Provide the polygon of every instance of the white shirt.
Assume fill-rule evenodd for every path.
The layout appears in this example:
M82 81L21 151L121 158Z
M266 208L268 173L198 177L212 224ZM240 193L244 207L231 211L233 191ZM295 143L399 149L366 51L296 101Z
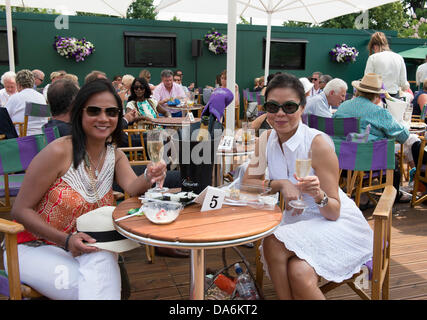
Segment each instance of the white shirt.
M406 66L404 62L403 57L398 54L391 51L384 51L373 54L368 58L365 70L365 74L370 73L374 73L378 74L382 76L383 83L386 91L391 94L395 94L399 92L399 87L404 87L406 83L407 79Z
M27 88L11 96L5 106L11 118L12 122L24 122L25 114L25 106L26 102L31 102L39 104L47 104L43 96L43 95L31 88ZM48 122L48 117L33 117L29 116L28 122L27 135L31 135L42 134L42 128L44 124Z
M323 117L330 118L332 117L332 113L331 113L329 104L325 93L323 91L319 94L314 96L309 99L307 99L306 105L304 109L304 114L312 114Z
M418 87L421 83L422 86L424 80L427 79L427 62L423 64L422 64L417 68L416 75L416 84Z
M0 90L0 107L4 107L6 104L10 96L6 91L6 89L4 88Z

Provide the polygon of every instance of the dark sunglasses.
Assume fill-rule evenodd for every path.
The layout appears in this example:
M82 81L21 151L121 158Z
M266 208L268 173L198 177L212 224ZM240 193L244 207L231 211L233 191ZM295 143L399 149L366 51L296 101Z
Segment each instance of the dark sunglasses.
M145 90L145 87L137 85L135 87L134 85L134 90L139 90L137 89Z
M313 81L317 81L320 79L316 78L311 78L308 80L312 81L315 80Z
M288 101L281 105L277 102L273 100L270 100L264 103L264 110L265 110L269 113L277 113L281 107L281 110L287 114L292 114L296 112L299 108L299 104L293 101Z
M83 109L85 109L88 116L93 117L98 116L100 115L102 110L104 110L106 115L109 117L113 118L118 116L120 109L117 107L113 107L103 108L95 106L88 106Z

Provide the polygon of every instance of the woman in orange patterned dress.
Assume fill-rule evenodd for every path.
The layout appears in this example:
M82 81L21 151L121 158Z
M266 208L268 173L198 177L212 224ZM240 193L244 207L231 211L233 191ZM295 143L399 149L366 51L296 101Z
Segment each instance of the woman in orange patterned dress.
M163 161L159 164L149 164L143 176L136 176L123 152L114 147L120 139L122 111L122 101L109 81L101 79L85 84L76 95L72 111L72 135L59 138L51 143L34 158L27 171L22 186L12 209L12 217L25 226L26 231L18 235L18 246L21 280L51 299L120 299L120 274L117 262L117 253L101 250L94 246L86 245L95 242L88 234L76 231L76 219L87 212L103 206L114 206L114 200L112 188L114 178L121 188L132 196L141 195L157 181L163 182L166 172L166 165Z

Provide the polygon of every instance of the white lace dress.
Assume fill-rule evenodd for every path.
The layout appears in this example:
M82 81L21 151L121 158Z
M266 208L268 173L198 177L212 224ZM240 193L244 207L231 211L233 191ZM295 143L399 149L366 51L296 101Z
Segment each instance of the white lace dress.
M308 262L314 269L317 274L330 281L339 282L349 278L360 270L361 266L372 258L373 242L373 232L362 213L352 200L340 189L339 194L341 205L340 217L335 221L328 220L322 216L312 197L304 194L303 199L310 206L300 215L292 216L292 212L285 211L280 225L274 233L277 239L283 242L287 249L294 252L299 258ZM272 130L267 143L266 154L270 179L287 179L294 183L295 159L299 156L306 156L313 140L319 134L325 136L322 132L312 129L301 123L295 135L282 145L284 152L280 148L276 132ZM265 270L268 276L267 266L262 255ZM332 141L326 136L327 141L333 145ZM310 175L316 174L311 168Z

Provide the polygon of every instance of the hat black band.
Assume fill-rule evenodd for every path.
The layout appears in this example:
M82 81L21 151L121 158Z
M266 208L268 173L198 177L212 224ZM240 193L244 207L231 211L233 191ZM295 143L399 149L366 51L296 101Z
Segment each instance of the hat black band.
M369 86L362 83L359 83L359 86L362 88L369 90L376 91L380 91L381 89L381 88Z
M122 240L127 238L121 235L121 234L114 230L110 231L91 232L87 232L81 231L95 239L98 242L109 242Z

